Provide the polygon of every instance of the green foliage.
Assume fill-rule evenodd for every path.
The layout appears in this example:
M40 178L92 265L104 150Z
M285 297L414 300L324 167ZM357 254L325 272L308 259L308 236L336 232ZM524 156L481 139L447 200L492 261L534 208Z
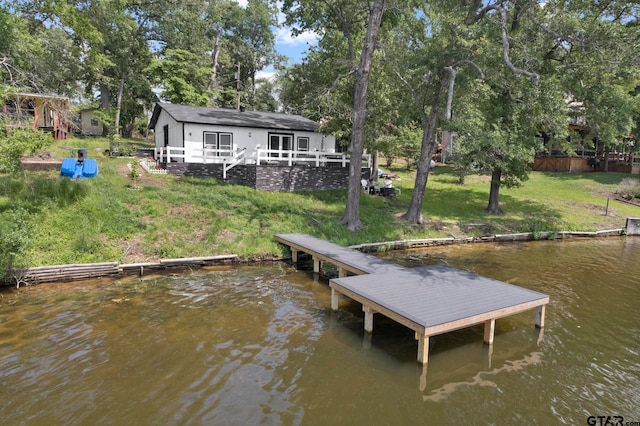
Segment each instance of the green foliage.
M96 120L106 128L113 128L115 122L115 118L116 110L112 108L108 110L97 109L93 111L93 118Z
M623 198L630 200L635 198L640 199L640 179L634 178L625 178L620 184L617 189L616 193Z
M544 219L536 218L535 219L531 219L528 223L524 224L525 228L525 232L532 232L534 240L549 239L555 239L558 229L556 224Z
M376 144L378 153L384 158L385 162L387 168L391 167L394 162L397 158L398 154L397 149L396 140L395 136L391 135L382 135L377 139Z
M137 189L137 185L140 178L140 174L138 161L135 157L129 163L130 170L128 175L134 189Z
M471 152L463 152L465 145L461 145L454 156L450 157L449 162L452 168L454 174L457 178L459 184L463 185L467 176L471 175L474 169L477 165L473 156Z
M25 209L18 207L3 211L0 215L0 282L7 282L10 277L6 276L11 272L9 268L15 268L20 267L21 256L29 249L29 244L32 237L32 219L30 213Z
M32 155L52 143L53 139L51 135L30 127L14 127L6 120L0 119L0 173L15 173L19 171L21 163L21 157L25 155Z
M128 190L126 166L130 159L99 157L100 175L96 178L79 180L61 179L55 174L30 173L0 176L0 216L3 253L16 252L15 265L26 266L111 261L132 262L171 257L183 257L235 253L247 259L286 254L273 238L276 233L304 232L346 245L374 242L455 235L464 223L486 223L484 227L468 233L478 236L488 233L534 232L541 237L557 230L591 230L596 223L602 229L612 229L620 217L631 216L637 207L622 203L612 204L616 216L604 216L595 206L605 206L602 194L614 192L625 176L612 173L575 175L534 173L522 188L505 189L502 200L510 212L502 217L487 216L483 209L487 191L487 176L470 173L464 186L458 185L451 167L440 166L430 180L430 202L423 207L428 226L411 226L398 219L411 197L413 176L402 167L390 168L402 178L395 184L402 187L402 195L395 199L367 196L361 198L361 217L366 227L355 233L347 232L340 220L344 207L345 191L282 193L263 192L210 179L180 178L169 175L147 176L149 182L139 191ZM85 145L95 151L98 147L88 138ZM108 142L105 138L98 138L104 147Z
M26 210L30 213L41 213L53 208L64 208L82 199L87 194L87 188L81 181L75 180L49 177L44 174L26 173L0 176L0 196L10 200L6 205L0 202L0 211L4 208L21 208Z
M422 128L416 123L408 123L410 124L400 126L398 130L398 135L396 141L396 151L398 156L405 159L408 170L416 165L420 156L420 152L422 140Z
M12 45L13 44L14 30L15 27L13 22L14 18L4 7L4 5L0 5L0 53L8 52Z
M257 81L258 84L255 95L255 99L251 103L257 111L261 111L276 112L278 108L278 104L276 91L276 87L272 81L265 79L261 79Z
M162 85L163 89L163 98L173 103L191 105L206 106L210 105L211 96L206 91L210 69L202 62L197 54L185 50L177 49L170 49L165 52L163 59L154 59L148 69L148 71L155 82Z

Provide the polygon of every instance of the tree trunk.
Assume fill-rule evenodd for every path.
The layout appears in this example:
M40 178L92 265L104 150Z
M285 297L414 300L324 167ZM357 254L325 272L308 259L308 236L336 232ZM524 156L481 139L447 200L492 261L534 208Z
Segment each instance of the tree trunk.
M126 73L123 72L121 75L116 101L116 111L114 123L116 133L119 132L120 126L120 119L122 104L124 85L126 78Z
M132 123L127 123L127 124L120 126L120 133L123 138L131 138L133 135L134 128L134 124Z
M499 207L499 192L501 184L501 180L502 170L498 168L492 171L491 185L490 186L489 203L487 208L488 214L494 214L499 215L504 214L503 210Z
M372 177L375 181L379 180L377 179L379 167L379 153L376 149L376 151L372 153L371 173L373 174L369 177Z
M420 156L417 164L417 168L414 189L409 207L403 218L413 224L422 224L424 220L422 214L422 210L430 168L430 162L437 148L437 142L436 138L439 119L441 112L441 107L448 85L447 75L443 72L437 81L434 95L428 117L424 109L424 107L420 106L423 133Z
M109 113L110 107L110 100L109 89L105 82L100 82L100 104L101 108L105 113ZM103 137L109 136L108 130L108 126L103 124Z
M147 125L145 127L144 139L148 139L149 135L149 121L147 121ZM146 105L144 103L143 106L143 111L144 117L149 117L149 113Z
M357 73L354 97L354 105L349 173L348 189L345 213L342 221L351 232L360 229L363 225L359 217L359 205L361 192L361 182L362 156L364 149L364 134L367 108L366 101L370 72L378 34L386 0L375 0L369 16L369 21Z
M217 74L219 54L219 37L217 34L214 41L214 46L212 52L212 66L210 80L207 89L209 91L213 90L217 85Z

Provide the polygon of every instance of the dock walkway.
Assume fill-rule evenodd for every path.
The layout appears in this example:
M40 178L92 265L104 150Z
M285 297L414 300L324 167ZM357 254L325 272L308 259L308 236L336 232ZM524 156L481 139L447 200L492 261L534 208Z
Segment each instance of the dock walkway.
M428 362L429 337L478 324L484 324L484 341L491 346L493 342L496 319L536 308L535 325L540 328L544 327L545 306L549 301L549 296L544 294L446 266L438 265L415 268L406 268L361 252L303 234L278 234L276 240L291 247L293 262L297 262L297 255L300 251L311 254L314 260L314 271L318 261L330 262L338 266L340 277L329 280L332 293L331 304L332 310L338 310L340 294L362 304L365 313L364 326L366 332L373 332L373 314L380 313L413 330L418 341L418 362L424 365ZM357 275L348 277L348 272Z
M292 261L295 265L298 260L298 255L300 251L311 255L314 263L314 272L318 273L320 269L320 262L326 262L335 265L338 269L338 273L339 277L345 277L350 273L354 275L359 275L377 273L390 273L407 269L399 265L359 251L338 245L306 234L296 233L298 234L279 234L275 235L275 240L290 247L292 255Z

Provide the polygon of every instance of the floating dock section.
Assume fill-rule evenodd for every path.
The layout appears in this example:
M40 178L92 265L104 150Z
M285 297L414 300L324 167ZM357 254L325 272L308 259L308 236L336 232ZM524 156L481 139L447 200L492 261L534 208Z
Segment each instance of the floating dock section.
M293 263L297 262L299 252L310 253L314 262L314 271L319 272L320 262L330 262L338 267L339 277L330 280L332 310L338 310L340 294L362 304L365 315L364 328L366 332L373 333L373 315L379 313L413 330L418 341L417 361L425 366L428 361L429 337L479 324L484 324L484 340L489 346L493 344L495 325L497 319L525 311L535 309L535 324L539 329L544 327L545 308L549 301L549 296L544 294L446 266L438 265L414 268L407 268L364 253L304 234L277 234L275 240L291 247Z

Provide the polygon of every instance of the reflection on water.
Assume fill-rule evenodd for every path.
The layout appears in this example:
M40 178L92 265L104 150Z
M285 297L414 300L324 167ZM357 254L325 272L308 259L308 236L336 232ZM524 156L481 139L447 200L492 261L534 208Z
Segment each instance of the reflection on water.
M587 241L471 245L387 254L388 258L408 266L443 263L551 295L543 338L533 326L533 311L498 320L493 348L484 345L482 325L431 338L429 365L425 369L415 363L417 345L412 331L377 314L373 336L363 333L363 313L359 303L342 303L339 312L330 311L330 292L326 279L285 265L214 269L178 276L37 286L0 292L0 418L3 424L358 424L491 423L584 424L589 415L622 415L626 421L640 421L640 336L638 328L640 321L640 238Z
M512 372L521 370L527 366L540 363L542 360L542 352L533 352L529 355L525 355L522 359L511 361L506 361L501 367L488 371L480 371L469 380L460 382L449 382L436 389L432 390L428 395L423 396L423 400L439 401L445 398L454 392L460 387L465 386L488 386L498 388L497 384L489 379L490 376L505 372ZM421 390L425 391L426 385L426 365L421 376Z

